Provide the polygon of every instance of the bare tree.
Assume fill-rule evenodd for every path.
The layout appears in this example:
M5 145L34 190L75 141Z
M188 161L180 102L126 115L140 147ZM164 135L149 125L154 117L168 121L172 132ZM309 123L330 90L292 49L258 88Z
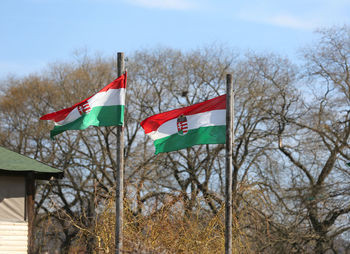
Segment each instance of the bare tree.
M304 97L297 100L289 100L290 95L282 88L279 96L281 103L271 114L274 118L276 134L275 143L280 153L270 157L280 161L279 165L273 165L273 169L265 168L263 185L272 190L275 203L280 205L279 212L284 221L288 221L296 236L293 240L288 237L290 246L294 246L297 251L320 253L338 253L338 249L335 245L335 240L349 230L347 218L350 212L349 185L349 170L345 163L349 160L349 148L348 143L350 131L348 106L349 102L349 67L348 63L350 58L349 29L345 27L319 31L323 37L315 46L304 50L304 54L306 61L304 79L298 82ZM311 82L314 77L313 86L303 86L302 81ZM269 80L274 80L273 76L268 75Z

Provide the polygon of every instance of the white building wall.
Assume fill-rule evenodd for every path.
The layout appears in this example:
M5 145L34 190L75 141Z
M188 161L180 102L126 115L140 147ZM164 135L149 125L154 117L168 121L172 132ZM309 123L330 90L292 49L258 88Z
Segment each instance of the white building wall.
M27 254L28 234L28 223L26 222L8 222L0 221L0 254Z

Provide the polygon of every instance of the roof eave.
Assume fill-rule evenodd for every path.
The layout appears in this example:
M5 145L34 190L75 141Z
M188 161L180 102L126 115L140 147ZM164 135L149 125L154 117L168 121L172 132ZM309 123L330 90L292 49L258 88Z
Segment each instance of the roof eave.
M40 180L49 180L53 177L57 179L61 179L64 177L64 173L63 171L59 172L46 172L28 171L12 171L1 169L0 170L0 175L4 175L19 176L26 176L30 173L34 173L34 178Z

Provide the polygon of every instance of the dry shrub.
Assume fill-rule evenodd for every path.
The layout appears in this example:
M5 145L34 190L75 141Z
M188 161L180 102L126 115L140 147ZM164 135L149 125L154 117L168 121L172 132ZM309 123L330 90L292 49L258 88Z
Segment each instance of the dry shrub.
M183 197L179 195L165 198L161 207L153 208L148 206L148 213L135 213L130 205L131 196L124 203L123 253L157 254L176 253L199 253L203 254L224 253L225 235L225 209L224 205L216 215L205 209L204 200L199 199L191 212L185 212ZM240 186L239 191L241 198L240 206L234 209L233 220L233 254L258 253L257 245L271 245L271 239L268 219L261 215L262 211L266 209L266 200L259 190L251 186ZM109 198L97 202L95 208L96 212L91 228L84 228L75 221L70 221L70 225L79 230L75 246L85 247L90 246L94 253L114 253L115 243L115 204L113 196L109 194ZM66 216L67 222L73 219Z
M114 199L110 198L110 199L105 201L105 205L102 211L96 215L94 233L96 241L96 251L99 253L113 253L115 248L115 224L116 226L115 219L116 219L115 214L115 204Z
M136 216L125 201L124 222L124 228L123 253L159 254L164 253L202 253L200 254L224 253L224 235L225 231L224 218L224 207L215 215L209 213L203 209L198 209L190 214L184 214L183 203L181 198L173 198L165 203L162 208L154 211L147 215L138 214ZM115 215L114 210L114 202L109 202L109 207L100 214L95 230L95 236L97 240L97 249L103 253L109 253L113 252L114 246ZM240 229L238 220L234 220L233 231L233 253L251 253L244 232Z
M211 253L222 250L224 245L223 239L224 235L221 214L217 216L204 218L199 212L190 216L184 216L182 207L180 202L175 203L170 201L159 210L148 216L139 215L135 218L131 213L127 213L127 223L125 226L125 250L134 251L141 253Z

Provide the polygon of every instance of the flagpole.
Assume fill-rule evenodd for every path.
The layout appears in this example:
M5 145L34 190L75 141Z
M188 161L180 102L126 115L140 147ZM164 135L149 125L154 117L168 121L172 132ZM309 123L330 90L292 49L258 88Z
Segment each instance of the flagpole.
M232 254L232 166L233 144L233 123L234 107L233 82L231 74L227 74L226 77L226 153L225 158L226 156L226 161L225 168L226 166L225 179L225 254Z
M122 253L123 243L123 207L124 185L124 130L124 126L117 126L117 157L116 180L116 188L115 193L116 212L115 243L115 253L117 254ZM124 57L124 52L117 52L117 74L119 78L123 74L125 70Z

